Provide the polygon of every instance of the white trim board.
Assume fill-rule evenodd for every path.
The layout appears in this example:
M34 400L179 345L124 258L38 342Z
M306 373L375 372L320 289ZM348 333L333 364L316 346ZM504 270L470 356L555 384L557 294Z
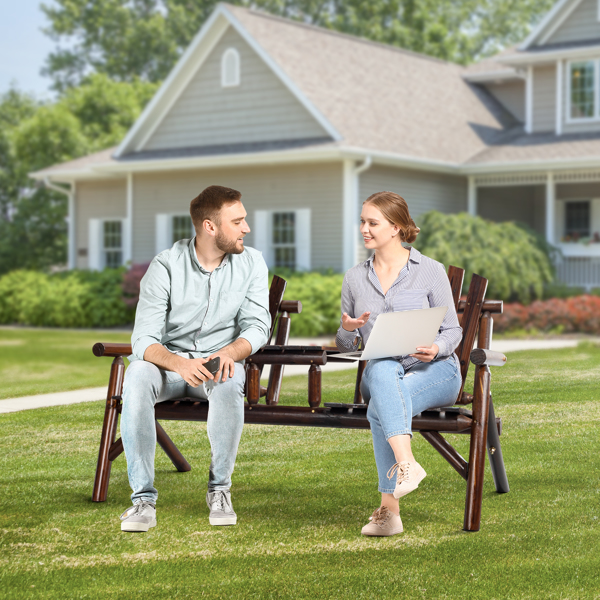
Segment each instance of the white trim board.
M523 43L518 46L518 49L524 51L530 48L539 37L542 44L546 42L573 12L582 0L559 0L545 16L542 20L533 30ZM540 35L547 30L544 36ZM572 5L568 6L570 2ZM550 27L547 31L548 25Z

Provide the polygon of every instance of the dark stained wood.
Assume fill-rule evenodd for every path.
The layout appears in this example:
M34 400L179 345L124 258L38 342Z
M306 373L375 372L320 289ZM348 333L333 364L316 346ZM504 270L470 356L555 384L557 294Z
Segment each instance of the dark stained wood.
M435 431L421 431L420 433L461 476L463 479L467 480L468 470L468 464L460 454L455 450L439 432Z
M505 366L507 359L505 355L499 352L494 351L481 348L476 348L471 351L470 358L472 363L478 366L484 365L493 366Z
M257 365L253 363L249 365L247 372L247 399L249 404L257 404L260 398L260 371Z
M109 458L109 452L115 440L119 413L118 409L119 401L117 397L121 394L125 368L123 359L119 356L114 359L111 367L104 419L102 430L96 471L92 496L92 502L102 502L106 500L111 468L112 463Z
M179 472L186 472L191 470L191 467L171 439L167 434L158 421L155 421L156 428L157 442L165 452Z
M455 309L458 309L458 305L460 300L461 293L464 280L464 269L452 266L449 266L447 274L450 282L450 285L454 302Z
M111 343L96 343L93 347L93 354L97 357L112 357L127 356L132 354L132 348L131 344Z
M283 376L284 369L284 365L272 365L270 369L268 387L267 385L266 405L276 405L279 399ZM285 346L289 340L291 320L287 312L283 311L280 316L275 343L276 346Z
M280 312L285 312L289 313L298 314L302 312L303 307L301 301L290 301L282 300L279 309Z
M463 338L456 351L460 364L462 383L457 399L460 399L463 391L469 366L470 358L470 353L473 347L479 323L479 319L482 311L482 306L488 283L486 279L476 274L473 274L470 284L465 307L461 323L463 330Z
M321 390L322 386L321 381L321 369L319 365L312 364L309 369L308 376L308 402L310 407L315 408L319 406L321 402Z
M120 454L124 452L123 442L121 438L118 438L111 446L108 456L111 462L115 460Z
M361 385L362 377L365 368L368 361L359 361L357 369L357 373L355 387L354 400L354 404L364 404L364 400L362 397L361 388L360 390Z
M279 309L287 284L286 280L274 274L269 291L269 310L271 317L271 327L269 341L271 340L277 323L277 317Z
M248 364L265 365L263 364L280 365L289 365L293 364L300 365L309 365L313 364L322 365L326 364L327 360L327 353L319 347L313 346L267 346L245 359Z
M490 395L489 412L489 416L487 434L487 446L489 462L496 490L499 493L508 493L510 490L505 468L500 441L500 431L495 425L497 421L495 415L492 398Z
M495 300L487 300L484 301L482 310L495 314L501 314L503 311L503 301ZM459 303L457 313L463 313L467 305L467 301L462 299Z
M474 386L473 423L470 441L469 468L465 509L464 524L463 528L467 531L479 531L480 527L484 472L485 463L490 395L490 372L488 366L480 366L477 372Z

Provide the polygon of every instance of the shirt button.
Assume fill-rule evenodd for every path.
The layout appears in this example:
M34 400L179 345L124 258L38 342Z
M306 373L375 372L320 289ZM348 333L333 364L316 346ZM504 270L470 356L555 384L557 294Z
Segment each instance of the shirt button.
M208 325L208 322L205 322L204 325Z

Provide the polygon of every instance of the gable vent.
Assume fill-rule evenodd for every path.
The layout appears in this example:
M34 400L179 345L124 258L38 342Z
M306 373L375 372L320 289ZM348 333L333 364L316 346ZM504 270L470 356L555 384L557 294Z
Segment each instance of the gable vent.
M234 48L229 48L223 53L221 61L221 83L222 87L232 87L240 85L240 57L238 51Z

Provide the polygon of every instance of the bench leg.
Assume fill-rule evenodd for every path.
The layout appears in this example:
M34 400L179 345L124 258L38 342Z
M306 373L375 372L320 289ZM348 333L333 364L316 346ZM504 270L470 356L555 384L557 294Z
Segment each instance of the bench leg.
M487 442L488 456L491 470L496 490L499 493L508 493L510 489L508 482L501 448L499 435L495 415L492 398L490 397L489 409Z
M118 420L120 398L122 390L125 367L122 357L116 357L111 366L105 413L101 437L98 459L92 496L92 502L102 502L106 501L111 467L112 462L109 457L110 450L115 440Z
M158 421L155 421L156 427L157 441L179 472L186 472L191 470L191 467L179 450L159 423Z
M479 531L480 527L485 461L485 454L487 439L488 421L490 398L490 372L488 366L481 366L477 371L475 377L475 383L473 409L473 424L471 430L469 464L464 522L463 529L467 531Z

